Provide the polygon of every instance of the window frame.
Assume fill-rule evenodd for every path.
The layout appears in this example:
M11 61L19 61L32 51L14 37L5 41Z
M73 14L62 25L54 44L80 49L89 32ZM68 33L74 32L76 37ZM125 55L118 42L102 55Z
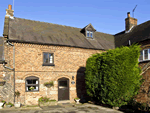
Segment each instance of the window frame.
M54 53L44 52L43 53L43 65L41 66L55 66L54 63ZM48 63L44 63L44 55L45 53L48 54L48 59ZM52 63L50 63L50 56L49 55L52 54L53 58L52 59Z
M150 60L150 48L146 48L148 49L143 49L142 51L141 49L140 54L141 56L141 50L142 52L143 56L142 57L143 59L141 61L139 57L139 62L147 61ZM149 51L148 52L148 59L145 59L145 50Z
M25 80L25 91L28 92L39 92L39 78L35 76L28 76L30 77L26 77ZM37 80L38 82L38 84L27 84L27 80ZM38 90L27 90L28 85L29 86L38 86Z
M92 31L86 30L86 36L88 37L93 38L93 36L94 32ZM89 32L89 36L87 35ZM92 33L92 37L91 36Z

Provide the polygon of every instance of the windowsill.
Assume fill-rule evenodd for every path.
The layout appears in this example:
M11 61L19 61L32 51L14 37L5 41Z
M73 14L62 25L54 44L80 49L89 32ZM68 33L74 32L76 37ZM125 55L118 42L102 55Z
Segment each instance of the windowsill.
M93 37L87 37L87 39L95 40L94 39Z
M142 60L138 62L140 63L142 63L149 62L150 60L150 59L146 60Z
M42 66L55 66L55 64L42 64Z
M35 91L25 91L28 92L39 92L39 90Z

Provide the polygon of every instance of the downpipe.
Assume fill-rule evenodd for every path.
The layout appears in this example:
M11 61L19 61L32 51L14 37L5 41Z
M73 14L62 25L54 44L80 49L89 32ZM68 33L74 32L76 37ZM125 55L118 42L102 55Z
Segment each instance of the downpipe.
M9 67L5 66L5 63L3 63L3 67L7 69L9 69L13 71L14 83L14 105L15 103L15 46L7 40L7 43L11 46L13 46L13 69Z

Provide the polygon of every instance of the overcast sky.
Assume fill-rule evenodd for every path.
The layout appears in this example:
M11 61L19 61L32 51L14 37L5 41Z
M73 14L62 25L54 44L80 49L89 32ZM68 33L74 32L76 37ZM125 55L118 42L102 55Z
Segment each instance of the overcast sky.
M132 11L136 5L138 5L137 6L134 13L134 17L138 19L138 24L140 24L149 20L150 20L150 0L14 0L14 15L16 17L27 19L34 20L51 23L69 26L80 28L82 28L91 23L96 30L100 32L111 34L115 34L125 29L125 19L127 16L127 12L130 12L132 18ZM6 13L6 9L8 9L8 4L9 4L13 5L13 0L1 0L0 5L0 36L3 36L4 18Z

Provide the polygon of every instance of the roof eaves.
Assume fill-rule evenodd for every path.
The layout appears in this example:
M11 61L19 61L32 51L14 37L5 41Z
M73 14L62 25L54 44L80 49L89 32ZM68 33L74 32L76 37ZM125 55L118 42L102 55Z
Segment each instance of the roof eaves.
M48 45L61 46L73 47L78 48L88 49L101 50L106 50L104 49L96 48L92 47L88 47L74 46L68 45L58 44L54 44L46 43L31 41L33 42L28 41L16 40L9 39L10 42L23 43L37 44L42 45Z

